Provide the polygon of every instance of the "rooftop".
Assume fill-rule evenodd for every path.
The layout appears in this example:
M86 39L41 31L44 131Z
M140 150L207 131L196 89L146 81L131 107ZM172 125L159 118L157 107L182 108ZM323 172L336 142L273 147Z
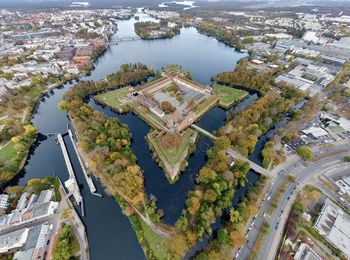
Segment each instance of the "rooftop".
M350 258L350 217L345 213L336 205L328 199L327 199L322 209L314 227L318 232L322 235L336 247L342 251L344 255Z
M294 257L295 260L321 260L321 259L314 250L305 243L301 243Z

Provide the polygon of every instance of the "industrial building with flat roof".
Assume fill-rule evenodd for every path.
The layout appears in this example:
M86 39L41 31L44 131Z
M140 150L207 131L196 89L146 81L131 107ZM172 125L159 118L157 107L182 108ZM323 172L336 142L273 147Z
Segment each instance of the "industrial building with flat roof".
M338 206L334 204L331 200L327 199L314 226L315 229L322 235L332 244L337 248L348 258L350 258L350 216L341 210Z
M294 259L297 260L321 260L321 259L318 255L309 245L305 243L301 243L296 253L295 254Z

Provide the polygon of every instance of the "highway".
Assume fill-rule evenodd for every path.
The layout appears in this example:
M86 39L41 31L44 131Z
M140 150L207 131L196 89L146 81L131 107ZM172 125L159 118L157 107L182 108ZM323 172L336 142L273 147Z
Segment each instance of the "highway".
M254 244L259 235L259 231L265 219L270 224L269 232L262 242L262 247L258 255L258 259L266 260L267 259L273 259L278 247L285 223L289 214L290 209L298 192L309 178L326 173L329 168L335 167L342 163L343 158L350 150L350 142L340 142L335 145L330 147L314 148L314 158L315 162L307 162L297 157L292 158L274 170L271 181L271 186L260 208L260 210L247 236L247 244L240 249L236 259L248 259ZM288 175L296 176L296 183L289 183L281 197L279 205L271 216L267 216L267 212L271 205L274 197L276 195L284 181L286 180ZM348 167L350 170L350 163Z

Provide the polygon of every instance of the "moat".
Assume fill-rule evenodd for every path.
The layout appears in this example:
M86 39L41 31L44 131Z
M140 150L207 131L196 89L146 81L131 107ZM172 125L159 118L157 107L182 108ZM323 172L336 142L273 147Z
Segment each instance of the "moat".
M171 39L151 41L140 41L124 42L111 46L97 61L91 75L83 79L98 80L111 73L118 70L120 65L126 63L141 62L158 70L170 63L181 65L184 69L191 72L194 80L204 85L210 84L210 78L219 72L232 70L243 55L215 40L199 34L194 28L182 28L180 34ZM195 152L188 159L188 165L175 184L170 184L159 166L152 158L145 137L150 131L150 127L142 120L132 113L118 114L90 99L90 104L107 115L119 118L124 123L128 125L133 137L132 148L144 173L146 191L148 195L153 194L157 199L158 207L164 211L163 223L173 224L181 214L188 191L193 188L196 175L206 162L206 152L212 144L211 139L200 134L196 144ZM86 215L83 219L87 229L91 259L143 259L144 255L129 221L122 213L115 199L105 194L99 182L95 180L98 191L105 196L101 198L91 195L86 183L77 158L71 144L67 139L67 146L78 180L85 203L85 211ZM56 175L65 181L68 177L68 173L65 167L63 156L58 145L56 145L54 137L49 137L49 133L65 132L69 121L65 113L59 110L57 106L64 94L72 85L67 83L60 88L52 91L41 100L33 117L32 121L40 133L38 142L34 148L21 175L15 182L24 185L28 179L39 178L49 175ZM217 129L225 123L227 110L215 107L203 116L197 124L209 132ZM134 19L119 22L119 36L134 36ZM247 105L257 99L257 95L252 92L249 97L232 108L229 112L233 113L238 109L243 109ZM257 174L249 173L249 182L246 186L235 193L233 204L237 202L249 185L257 179ZM140 20L149 20L151 19L140 14Z

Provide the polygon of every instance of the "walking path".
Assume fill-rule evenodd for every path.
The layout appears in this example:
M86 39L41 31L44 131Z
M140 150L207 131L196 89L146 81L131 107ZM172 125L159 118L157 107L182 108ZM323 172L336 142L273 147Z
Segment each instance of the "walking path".
M80 164L84 175L87 183L89 187L91 193L93 194L96 192L96 188L91 177L92 176L89 176L85 168L85 166L81 158L77 148L74 140L73 135L70 129L68 129L68 133L70 137L70 139L72 143L77 156L78 160Z
M212 134L204 129L200 127L195 124L192 124L191 127L195 129L205 135L214 140L217 138L217 137Z
M63 138L61 134L57 134L57 138L61 148L63 154L67 169L69 173L69 180L65 182L66 187L67 186L67 182L70 181L70 183L69 187L67 187L70 192L72 192L72 194L77 203L79 204L83 201L83 197L81 196L77 180L71 163ZM72 188L73 185L73 190Z
M1 150L11 143L11 141L8 142L2 146L0 147L0 151Z
M256 172L263 175L268 176L270 176L271 172L265 169L259 165L244 157L237 152L230 148L226 151L226 152L235 159L238 159L249 163L251 168L252 169Z
M145 217L130 201L124 194L119 191L117 191L118 195L119 195L131 206L132 206L135 211L142 220L157 234L161 236L166 238L170 238L176 234L176 232L167 230L153 223L149 216L147 212ZM146 208L146 207L143 200L143 207Z

